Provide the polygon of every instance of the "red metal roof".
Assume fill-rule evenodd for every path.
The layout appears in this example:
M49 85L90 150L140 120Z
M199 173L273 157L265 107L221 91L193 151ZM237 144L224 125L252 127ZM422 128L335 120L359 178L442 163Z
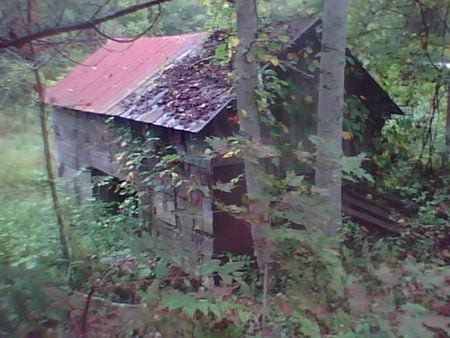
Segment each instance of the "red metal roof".
M173 129L196 133L200 131L236 98L228 74L230 70L228 65L217 63L214 57L217 46L223 42L221 35L202 33L177 36L142 38L128 44L109 42L54 87L47 91L46 102L53 105L82 111L114 116ZM277 26L281 35L287 34L293 42L318 22L315 18L293 20ZM277 31L273 31L274 36L278 35Z
M56 106L64 107L89 112L104 114L120 101L139 87L142 82L152 77L179 57L201 44L208 35L203 33L174 36L154 37L145 37L129 43L122 43L109 41L53 87L46 90L46 103Z

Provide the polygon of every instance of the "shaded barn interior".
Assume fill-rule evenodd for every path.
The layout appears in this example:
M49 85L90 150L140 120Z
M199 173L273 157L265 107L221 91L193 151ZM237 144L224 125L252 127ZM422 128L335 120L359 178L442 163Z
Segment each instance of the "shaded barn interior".
M120 188L120 184L124 181L122 181L116 177L108 175L97 169L93 168L89 170L91 175L92 191L93 197L104 202L109 203L119 204L123 202L126 198L125 194L121 193Z
M119 180L126 180L128 173L123 171L117 155L121 150L118 126L127 126L140 136L150 130L160 140L149 145L156 149L171 144L181 159L180 174L187 182L195 181L197 188L184 184L175 188L161 178L160 188L150 192L152 209L144 211L141 216L151 230L152 234L167 238L168 249L190 251L199 255L216 255L226 251L236 254L252 254L252 242L248 224L219 209L214 201L220 201L226 205L242 205L242 197L245 193L245 180L241 181L231 194L212 189L214 184L228 180L244 172L242 159L212 160L203 157L207 145L205 139L211 136L224 137L238 133L239 127L234 107L235 95L228 76L229 65L214 61L215 49L224 42L222 33L199 33L177 36L142 38L130 43L118 43L111 41L88 58L55 86L47 91L47 103L54 106L55 144L59 176L74 188L80 199L92 196L92 177L101 172L115 177ZM361 143L355 137L350 149L354 152L370 149L373 138L379 136L386 118L401 111L356 59L351 56L347 68L346 95L354 97L369 111ZM297 106L297 114L288 114L286 105L280 104L275 107L275 118L287 126L296 126L294 131L286 135L294 143L305 139L307 134L314 129L318 78L318 69L311 70L305 58L299 58L296 65L297 71L287 71L277 67L272 68L289 82L288 94L295 98L288 103ZM316 29L321 23L315 18L294 20L277 26L290 40L277 55L280 60L289 59L289 52L300 56L309 49L312 56L320 46ZM144 193L149 190L148 185L137 183L138 192ZM107 122L114 116L114 123ZM351 203L348 210L355 209Z

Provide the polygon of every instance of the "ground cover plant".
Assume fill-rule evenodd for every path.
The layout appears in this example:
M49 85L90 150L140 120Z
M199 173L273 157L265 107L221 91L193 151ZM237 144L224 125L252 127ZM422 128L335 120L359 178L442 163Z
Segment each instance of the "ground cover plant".
M323 187L318 188L303 168L315 168L316 150L322 139L315 137L294 143L296 126L275 120L281 105L291 115L307 112L315 98L301 90L287 91L291 79L277 75L296 72L296 61L304 58L309 76L321 66L311 48L281 58L285 38L271 39L271 23L287 19L294 13L322 15L321 1L250 1L200 0L191 6L179 1L149 1L147 9L105 23L91 31L77 28L60 31L66 23L82 23L136 5L127 0L88 3L82 6L76 1L42 1L11 1L0 4L0 206L0 337L343 337L444 338L450 336L450 230L448 106L449 73L447 69L449 3L439 0L349 1L347 42L381 86L395 97L405 114L388 119L379 138L372 141L375 152L340 158L337 162L343 182L369 187L359 197L379 210L390 210L389 220L401 229L394 234L353 221L345 212L342 221L335 219L336 229L319 228L314 217L323 212ZM205 158L241 158L255 180L242 205L226 205L214 199L216 211L226 211L235 218L251 222L265 245L254 256L236 256L226 253L212 257L200 256L184 247L171 247L142 225L139 212L142 207L137 184L145 183L152 191L183 186L198 190L198 182L182 176L182 158L175 145L165 144L153 134L137 135L127 128L119 129L120 163L130 173L136 172L150 159L157 164L140 176L130 175L115 188L121 202L105 203L93 197L78 201L59 180L57 189L68 240L69 260L62 257L58 224L48 180L38 118L43 106L36 105L38 94L45 94L38 85L55 83L64 72L97 47L99 36L154 34L170 34L215 29L220 37L197 62L209 65L206 73L220 69L221 77L211 76L214 81L227 81L228 90L241 90L235 63L244 60L239 69L253 79L252 102L239 102L228 120L234 129L252 113L261 122L259 126L228 138L209 137ZM355 101L368 99L361 97L347 100L343 129L338 131L344 142L364 139L364 125L369 123L369 112ZM242 175L213 185L214 190L230 193L242 179ZM257 40L235 26L250 23L264 28ZM169 96L178 99L185 83L181 80ZM34 42L31 32L54 28ZM171 68L165 73L175 82L177 68ZM24 36L36 49L27 49L19 36ZM91 188L108 183L113 177L104 177ZM149 141L161 144L156 151L149 147ZM263 208L266 213L259 218L254 215ZM189 76L189 67L183 67L183 76ZM264 67L248 68L259 61ZM270 230L258 233L261 224ZM16 26L9 16L22 22ZM238 50L245 43L248 50Z

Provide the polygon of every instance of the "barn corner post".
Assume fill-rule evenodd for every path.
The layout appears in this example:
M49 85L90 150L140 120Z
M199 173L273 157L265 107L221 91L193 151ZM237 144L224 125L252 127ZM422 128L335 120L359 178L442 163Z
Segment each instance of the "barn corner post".
M318 227L333 238L337 235L342 222L341 180L342 140L344 101L344 92L346 36L347 8L347 0L324 0L324 8L322 46L320 57L320 68L319 89L317 134L318 138L315 179L316 186L321 190L319 198L324 209L316 221Z
M154 225L154 219L153 215L154 205L153 198L154 200L153 188L149 186L146 182L149 177L150 173L156 165L155 160L147 157L143 159L140 167L135 174L138 194L139 212L139 216L141 219L143 228L150 236L155 237L156 233ZM145 146L153 148L153 144L148 144L148 142L144 142Z
M236 56L234 64L234 84L237 100L237 109L239 114L241 134L250 142L257 144L261 142L261 130L256 93L258 77L258 64L256 58L253 54L258 31L258 14L255 0L237 0L235 4L237 16L237 32L239 43L236 49ZM251 230L254 246L254 251L260 272L266 282L272 262L274 250L271 235L271 228L269 220L269 202L256 197L262 195L263 185L260 181L261 165L249 159L244 159L247 192L253 201L248 205L251 216ZM265 283L265 297L267 292L267 283Z

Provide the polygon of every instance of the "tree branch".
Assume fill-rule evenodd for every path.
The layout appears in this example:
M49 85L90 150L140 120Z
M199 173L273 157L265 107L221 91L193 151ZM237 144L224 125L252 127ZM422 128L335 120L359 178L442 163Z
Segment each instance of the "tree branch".
M48 28L19 37L11 39L5 39L0 36L0 50L10 47L20 47L35 40L66 33L87 29L93 29L97 25L138 11L147 8L159 5L170 1L172 0L152 0L139 4L133 5L104 16L96 18L93 18L87 21L68 24L66 25Z

